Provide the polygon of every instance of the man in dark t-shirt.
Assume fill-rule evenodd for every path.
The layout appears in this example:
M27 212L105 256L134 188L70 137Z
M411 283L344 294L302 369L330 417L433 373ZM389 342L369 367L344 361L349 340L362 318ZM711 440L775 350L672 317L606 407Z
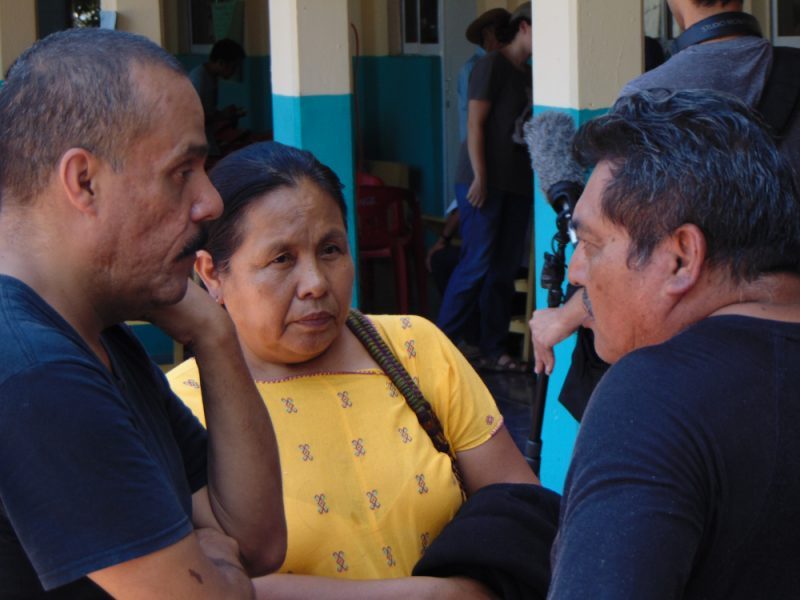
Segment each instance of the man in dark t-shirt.
M643 89L709 89L733 94L752 107L758 107L773 66L773 46L758 34L756 29L742 28L734 32L728 26L716 29L718 35L700 43L695 43L673 53L672 57L662 65L628 82L619 95L626 96ZM570 366L559 399L579 421L591 391L608 367L586 348L591 342L591 333L579 328L586 315L577 294L559 308L542 308L535 311L531 320L531 330L537 371L551 371L554 364L553 346L578 330L578 337ZM727 16L735 20L743 9L743 0L668 0L671 13L681 30L705 28L702 21ZM776 137L780 150L795 168L795 182L800 185L800 118L794 118L785 131Z
M249 575L266 573L282 564L286 541L277 450L269 416L250 377L227 313L189 280L196 249L202 244L202 223L221 214L221 200L202 169L207 150L201 104L179 62L143 37L115 31L85 29L64 31L42 39L16 59L0 91L0 340L0 598L180 597L185 598L247 598L254 594ZM147 317L194 351L201 371L208 434L169 389L163 376L121 321Z
M619 99L609 114L582 126L576 137L576 147L585 164L596 166L573 215L578 244L569 266L570 282L585 287L582 296L598 355L612 365L588 403L565 484L558 535L552 553L551 598L674 598L737 599L794 597L800 587L800 512L800 442L794 432L799 417L800 355L800 205L789 166L762 125L740 100L713 91L642 91Z

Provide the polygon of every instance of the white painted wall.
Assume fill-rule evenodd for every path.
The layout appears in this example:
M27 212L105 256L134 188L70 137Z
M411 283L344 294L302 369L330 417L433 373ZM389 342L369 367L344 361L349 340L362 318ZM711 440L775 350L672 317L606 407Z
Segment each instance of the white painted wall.
M608 107L613 103L623 85L642 72L642 4L636 0L618 0L614 2L601 2L581 0L541 0L535 4L533 33L534 81L534 104L577 109L592 109Z
M348 0L270 0L269 5L273 93L286 96L330 95L351 93L350 61L341 59L349 56Z

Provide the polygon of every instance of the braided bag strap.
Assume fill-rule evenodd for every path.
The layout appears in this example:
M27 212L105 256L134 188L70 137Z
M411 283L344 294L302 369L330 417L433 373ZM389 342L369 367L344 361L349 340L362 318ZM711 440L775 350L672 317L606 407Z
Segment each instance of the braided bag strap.
M431 405L424 397L421 391L408 372L399 361L367 317L355 309L351 309L346 322L349 328L364 346L372 357L404 397L406 401L417 417L420 424L429 436L435 448L440 452L447 454L451 459L452 469L463 495L465 492L463 477L442 426Z

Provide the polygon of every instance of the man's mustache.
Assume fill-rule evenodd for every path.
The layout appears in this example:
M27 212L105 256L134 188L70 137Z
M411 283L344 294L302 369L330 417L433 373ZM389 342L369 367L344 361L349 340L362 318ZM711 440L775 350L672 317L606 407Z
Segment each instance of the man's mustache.
M582 297L583 304L586 311L588 315L592 318L594 318L591 302L588 295L586 288L583 288Z
M201 228L197 235L188 242L178 257L179 260L195 255L197 251L204 248L208 239L208 235L205 228Z

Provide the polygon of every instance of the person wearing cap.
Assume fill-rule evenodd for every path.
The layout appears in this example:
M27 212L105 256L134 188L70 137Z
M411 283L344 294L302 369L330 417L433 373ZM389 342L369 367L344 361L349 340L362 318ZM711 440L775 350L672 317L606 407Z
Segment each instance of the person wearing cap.
M467 40L476 45L476 51L464 64L459 71L457 86L459 118L459 139L462 144L466 141L467 135L468 100L468 86L471 73L477 61L488 53L500 49L502 45L497 38L497 31L507 25L511 15L508 11L502 8L496 8L484 12L469 25L465 33ZM451 240L458 231L459 223L457 199L453 198L446 211L446 221L442 234L429 250L426 260L427 269L432 273L440 293L444 294L450 275L457 264L460 252L457 248L451 245ZM469 332L464 334L464 339L458 347L469 360L479 357L477 341L477 319L471 319L472 326Z
M524 114L530 111L532 100L532 80L529 62L532 51L531 2L526 2L518 7L510 17L508 25L496 32L501 49L491 52L477 61L469 81L468 138L462 145L455 179L462 244L460 259L445 292L437 324L452 340L460 340L477 304L480 311L480 339L481 367L492 370L519 371L522 367L508 355L505 348L513 298L513 282L524 251L525 236L530 214L533 178L526 146L515 141L514 133Z
M477 47L475 52L464 64L459 71L457 89L458 96L460 140L463 144L467 137L468 94L468 87L470 76L475 65L479 59L489 53L500 49L502 45L497 38L497 31L507 25L511 15L505 8L494 8L483 13L470 23L465 33L466 39Z

